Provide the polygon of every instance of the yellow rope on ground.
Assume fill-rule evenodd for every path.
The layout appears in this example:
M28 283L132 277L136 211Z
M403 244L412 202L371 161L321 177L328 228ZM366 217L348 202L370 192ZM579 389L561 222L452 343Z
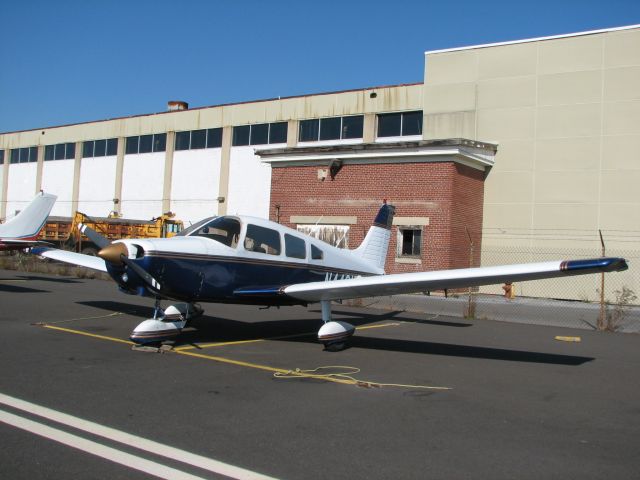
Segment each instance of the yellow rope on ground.
M384 383L360 380L351 376L360 372L361 368L346 366L322 366L315 369L307 369L305 370L297 368L286 372L275 372L272 377L281 379L300 378L310 378L323 380L330 379L338 379L351 384L362 387L369 388L395 387L400 388L415 389L438 390L451 390L450 387L399 384L393 383ZM342 369L342 372L317 373L329 369L338 370Z

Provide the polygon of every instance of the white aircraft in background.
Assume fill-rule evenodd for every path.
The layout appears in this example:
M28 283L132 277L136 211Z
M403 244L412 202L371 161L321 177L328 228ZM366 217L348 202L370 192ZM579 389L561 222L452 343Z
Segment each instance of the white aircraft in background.
M624 258L599 258L588 260L575 260L385 275L384 269L395 208L385 203L380 209L362 244L354 250L340 249L282 225L263 219L244 216L211 217L201 221L172 238L148 239L124 239L111 242L84 225L80 229L101 249L97 257L47 248L31 249L34 254L107 272L125 293L156 297L154 318L145 320L132 331L130 338L139 343L157 342L178 335L189 320L203 313L197 302L212 302L271 306L321 304L323 325L318 332L318 339L326 345L343 343L356 329L349 323L331 320L331 301L347 299L468 287L603 272L620 271L628 268ZM162 310L159 302L164 299L183 301Z
M51 211L58 196L41 192L17 215L5 223L0 224L0 251L15 250L23 249L44 243L37 240L38 235L45 224L48 216Z

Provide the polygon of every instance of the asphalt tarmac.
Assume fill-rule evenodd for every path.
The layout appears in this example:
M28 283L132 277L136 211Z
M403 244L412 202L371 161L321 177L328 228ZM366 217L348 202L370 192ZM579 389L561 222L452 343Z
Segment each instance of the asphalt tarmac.
M170 352L133 351L127 337L132 329L152 313L152 300L120 294L111 282L0 270L0 479L266 478L297 479L466 479L621 479L640 478L640 335L617 334L481 320L474 321L426 314L387 312L335 305L334 317L359 326L348 350L325 352L314 337L321 323L318 306L260 310L256 307L203 304L205 315L188 328ZM555 336L580 337L580 342L558 341ZM311 375L295 374L296 369L314 371ZM285 379L273 375L294 371ZM345 373L340 377L324 377L329 373Z

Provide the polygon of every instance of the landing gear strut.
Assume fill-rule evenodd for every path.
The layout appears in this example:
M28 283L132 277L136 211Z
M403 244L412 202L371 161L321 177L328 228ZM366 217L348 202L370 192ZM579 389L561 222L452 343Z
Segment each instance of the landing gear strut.
M136 327L130 335L130 339L138 344L156 343L176 337L182 330L190 320L203 314L203 310L199 305L191 303L180 303L168 306L164 311L161 307L160 299L156 297L153 318L145 320Z
M347 322L331 320L331 300L323 300L321 303L322 319L324 324L318 332L318 339L325 345L325 349L333 351L341 350L345 348L347 339L352 336L355 331L355 327Z

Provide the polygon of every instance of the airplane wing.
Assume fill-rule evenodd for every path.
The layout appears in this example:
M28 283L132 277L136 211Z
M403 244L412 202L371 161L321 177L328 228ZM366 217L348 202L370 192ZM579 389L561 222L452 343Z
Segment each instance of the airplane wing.
M36 247L31 250L31 253L39 256L77 265L100 271L106 272L106 264L100 257L93 256L51 248Z
M316 302L324 300L337 300L420 292L436 290L462 288L528 280L534 280L584 274L626 270L628 266L623 258L598 258L586 260L557 261L499 266L384 275L361 277L349 279L296 284L281 288L280 292L297 299L310 302Z

